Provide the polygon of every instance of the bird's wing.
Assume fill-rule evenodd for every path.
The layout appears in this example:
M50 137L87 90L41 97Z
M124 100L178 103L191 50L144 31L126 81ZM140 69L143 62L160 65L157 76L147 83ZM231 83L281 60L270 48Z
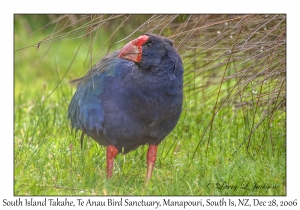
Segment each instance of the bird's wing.
M97 81L93 83L90 82L84 85L79 85L77 90L73 97L71 102L69 106L68 115L71 120L72 128L78 130L78 129L82 130L86 133L93 130L97 132L102 131L102 125L104 118L104 113L100 97L101 89L95 89L95 86L97 86Z
M104 86L103 81L109 76L113 74L114 70L115 59L117 58L118 52L115 52L108 55L95 64L92 68L84 77L80 78L70 81L70 84L77 86L77 90L74 95L69 106L68 112L68 116L71 120L72 129L81 130L88 134L90 132L99 132L103 130L102 126L104 118L104 111L102 105L101 96Z

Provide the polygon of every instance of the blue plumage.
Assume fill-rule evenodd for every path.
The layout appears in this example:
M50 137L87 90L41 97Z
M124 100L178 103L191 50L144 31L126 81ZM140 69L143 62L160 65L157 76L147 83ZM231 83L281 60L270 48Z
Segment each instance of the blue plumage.
M116 147L119 152L123 151L126 153L144 144L149 144L158 145L173 129L176 125L180 116L182 107L182 97L183 69L181 59L170 40L156 35L148 34L146 36L151 38L141 46L142 54L138 62L131 58L126 60L118 57L122 54L118 51L111 53L94 65L92 69L81 79L69 106L68 115L71 121L72 128L79 130L92 138L102 145L112 145Z

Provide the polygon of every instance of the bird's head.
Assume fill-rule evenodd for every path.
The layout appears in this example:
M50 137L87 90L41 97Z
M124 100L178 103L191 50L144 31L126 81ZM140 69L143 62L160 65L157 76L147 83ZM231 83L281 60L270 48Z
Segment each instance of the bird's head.
M118 57L124 59L134 62L138 65L146 69L148 69L152 66L154 66L159 65L164 56L165 56L170 49L171 48L176 49L173 47L173 43L169 40L163 37L157 35L151 34L144 34L126 44L119 53Z

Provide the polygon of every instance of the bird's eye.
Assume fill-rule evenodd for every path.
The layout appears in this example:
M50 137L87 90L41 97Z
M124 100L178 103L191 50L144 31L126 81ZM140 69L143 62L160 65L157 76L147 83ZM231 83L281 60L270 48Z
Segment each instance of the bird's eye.
M152 44L153 42L152 41L147 43L147 47L150 47L148 48L152 47Z

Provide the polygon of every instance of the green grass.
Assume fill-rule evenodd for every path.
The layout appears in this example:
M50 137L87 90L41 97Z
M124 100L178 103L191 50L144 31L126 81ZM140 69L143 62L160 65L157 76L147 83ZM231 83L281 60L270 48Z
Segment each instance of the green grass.
M272 119L266 119L251 137L242 144L251 132L251 125L253 118L256 123L261 120L263 112L259 107L255 116L253 109L236 109L231 106L226 106L221 109L216 116L212 127L202 136L211 121L215 100L206 100L208 94L216 95L218 87L192 95L186 91L184 105L184 109L180 120L174 131L159 145L158 156L152 179L149 184L145 185L146 162L145 157L147 146L141 147L125 155L118 155L115 161L114 175L110 181L105 179L105 148L99 145L91 139L85 138L82 150L80 146L80 135L75 136L71 130L67 115L68 106L75 89L68 85L68 80L82 76L87 64L88 41L84 43L66 77L50 97L44 100L56 87L70 64L81 40L56 42L47 53L47 48L42 48L37 51L31 48L15 52L14 87L14 195L21 195L286 195L286 140L285 113L275 112ZM43 34L30 37L17 22L15 32L15 50L39 41L45 36ZM262 185L275 186L274 189L252 189L255 184ZM116 48L125 43L120 43ZM97 44L101 45L101 39ZM103 36L108 37L104 32ZM105 49L102 54L106 53Z

